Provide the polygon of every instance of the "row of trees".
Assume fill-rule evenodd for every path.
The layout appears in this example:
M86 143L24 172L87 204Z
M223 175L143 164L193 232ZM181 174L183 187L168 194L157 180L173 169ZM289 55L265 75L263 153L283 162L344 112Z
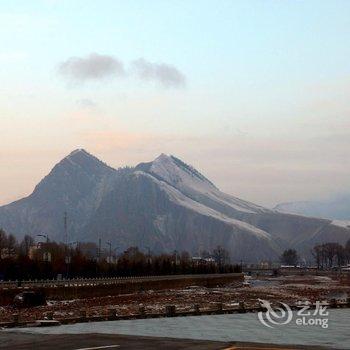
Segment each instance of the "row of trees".
M23 240L19 243L18 244L17 240L14 235L10 234L6 234L4 230L0 228L0 259L17 254L28 255L30 247L30 246L34 245L34 241L32 237L28 236L25 236Z
M58 276L73 278L78 277L128 276L178 274L192 274L213 273L240 272L240 266L230 264L228 252L223 247L217 247L212 253L204 252L200 258L192 258L188 252L175 252L168 254L153 254L149 251L145 253L136 247L131 247L117 256L114 251L99 249L97 244L90 242L76 242L68 245L51 241L46 237L43 242L36 243L32 237L26 235L21 242L17 242L14 236L8 235L0 229L0 280L54 279Z
M323 244L317 245L313 248L312 253L318 268L325 268L340 267L346 264L350 264L350 241L349 239L343 247L341 244L332 242Z
M313 257L318 269L323 269L327 268L340 267L350 263L350 239L344 246L338 243L332 242L317 245L312 249L311 253ZM296 250L292 249L288 249L283 252L280 259L281 263L292 266L296 266L299 262L299 258Z

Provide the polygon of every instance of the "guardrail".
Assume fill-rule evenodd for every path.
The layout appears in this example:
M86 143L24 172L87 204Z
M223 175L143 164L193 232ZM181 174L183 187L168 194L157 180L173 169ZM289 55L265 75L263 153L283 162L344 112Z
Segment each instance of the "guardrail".
M47 280L5 281L0 281L0 289L11 289L20 287L24 288L28 287L35 288L52 288L56 287L89 286L106 285L126 283L134 283L143 281L147 280L152 281L158 281L182 279L212 278L226 276L224 277L237 276L241 273L228 273L226 274L217 274L173 275L151 276L153 275L145 276L112 277L106 278L77 278L71 279L51 280Z

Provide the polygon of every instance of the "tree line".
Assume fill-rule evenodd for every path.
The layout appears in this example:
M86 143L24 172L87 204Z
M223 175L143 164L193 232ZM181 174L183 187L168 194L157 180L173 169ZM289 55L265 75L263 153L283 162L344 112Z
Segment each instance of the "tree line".
M316 264L319 269L338 267L340 267L350 263L350 238L344 246L338 243L331 242L317 245L313 248L312 253Z
M42 235L42 242L35 242L34 238L27 234L19 243L13 234L8 234L0 228L0 280L33 280L38 279L110 277L123 276L161 275L182 274L197 274L218 273L241 272L241 266L231 264L228 252L223 248L219 246L211 252L202 252L200 257L193 258L187 251L179 252L175 251L171 253L154 254L150 251L145 252L136 247L130 247L119 254L111 249L100 249L96 243L90 242L76 242L67 244L50 241L48 236Z
M311 251L311 254L318 269L327 269L335 267L340 267L350 263L350 238L344 246L340 244L335 242L329 242L321 244L315 245ZM288 249L283 252L280 258L281 263L291 266L295 266L298 265L300 259L295 249Z

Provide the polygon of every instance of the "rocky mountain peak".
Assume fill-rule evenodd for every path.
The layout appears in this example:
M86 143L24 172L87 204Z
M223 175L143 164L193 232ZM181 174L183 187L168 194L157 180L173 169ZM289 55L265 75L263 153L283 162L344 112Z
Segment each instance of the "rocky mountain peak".
M81 149L77 149L71 152L66 158L72 158L87 157L91 157L96 158L84 149L80 148Z
M33 193L37 195L45 193L57 192L59 188L64 193L69 188L74 188L74 192L78 189L83 192L93 183L106 176L111 174L116 171L103 162L83 149L77 149L72 152L55 165L48 175L37 185Z
M178 158L173 155L169 156L163 153L154 160L154 161L149 164L148 171L159 178L174 186L181 184L185 186L202 186L206 188L215 188L214 184L205 177L198 171L192 166L187 164Z

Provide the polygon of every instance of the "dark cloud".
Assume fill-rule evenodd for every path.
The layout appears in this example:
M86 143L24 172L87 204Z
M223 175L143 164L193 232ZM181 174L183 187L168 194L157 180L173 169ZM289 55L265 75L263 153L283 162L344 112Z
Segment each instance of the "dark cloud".
M105 55L101 55L96 53L92 53L85 57L70 57L59 65L58 70L61 75L70 81L76 83L82 83L88 81L97 81L108 78L114 78L126 76L128 74L124 68L123 62L113 56ZM164 63L153 63L141 58L131 63L131 74L135 74L139 78L144 81L157 82L166 87L180 88L186 86L186 78L183 73L178 70L175 66Z
M166 87L184 87L186 84L186 79L184 75L174 66L163 63L152 63L142 58L133 62L132 65L133 69L136 73L140 79L147 81L156 81Z
M114 57L106 55L102 55L95 53L93 53L83 58L79 57L72 57L63 62L59 66L59 73L63 76L74 82L82 82L94 80L99 80L104 79L110 77L120 77L125 75L124 66L122 62Z
M83 98L76 101L77 104L81 107L87 109L93 109L97 107L97 104L92 100L87 98Z

